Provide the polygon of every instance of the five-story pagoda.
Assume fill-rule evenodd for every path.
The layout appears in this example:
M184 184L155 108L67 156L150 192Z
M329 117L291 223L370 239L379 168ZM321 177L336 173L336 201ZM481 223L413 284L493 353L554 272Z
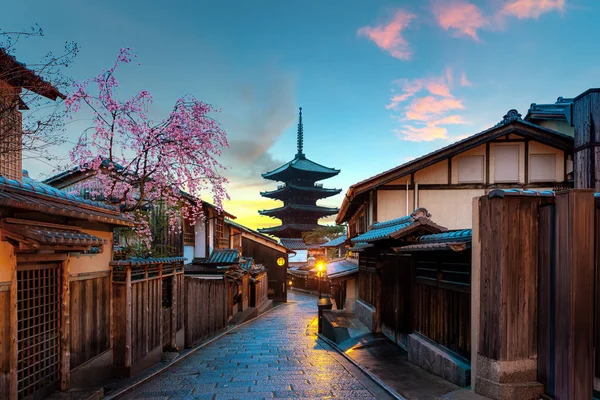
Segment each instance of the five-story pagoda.
M323 207L316 204L317 200L329 197L340 193L342 189L329 189L315 182L337 175L340 171L336 169L326 167L310 160L303 154L303 137L302 108L300 108L297 136L297 153L293 160L272 171L262 174L263 178L270 180L284 182L284 184L278 186L276 190L261 192L261 196L282 201L284 205L278 208L259 211L261 215L270 216L281 220L282 224L274 227L258 229L261 232L283 238L302 238L301 233L312 230L319 227L318 220L323 217L336 214L339 210L338 208Z

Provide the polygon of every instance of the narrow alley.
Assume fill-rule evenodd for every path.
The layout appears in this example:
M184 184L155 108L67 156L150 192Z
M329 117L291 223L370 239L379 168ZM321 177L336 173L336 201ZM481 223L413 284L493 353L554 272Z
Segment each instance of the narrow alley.
M316 297L290 292L288 303L279 306L264 316L230 333L201 349L194 354L124 397L130 399L212 399L303 398L320 398L386 399L391 397L359 370L317 338L315 331Z

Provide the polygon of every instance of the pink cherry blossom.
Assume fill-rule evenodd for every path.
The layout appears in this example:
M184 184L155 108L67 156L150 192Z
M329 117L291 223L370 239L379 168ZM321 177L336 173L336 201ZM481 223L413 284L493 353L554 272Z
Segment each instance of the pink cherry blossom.
M130 99L122 100L116 91L119 86L116 75L121 65L131 63L133 58L131 49L125 48L120 51L113 66L92 79L76 83L73 92L66 100L68 111L73 114L85 108L93 113L93 126L82 134L70 153L71 161L92 178L84 180L77 189L89 191L90 196L120 206L121 210L132 215L137 221L136 232L148 247L152 244L147 210L159 202L166 206L170 227L175 230L182 217L194 222L203 217L201 195L209 191L216 206L220 211L223 199L229 198L224 186L227 181L219 172L223 168L218 159L224 147L228 147L226 133L217 121L209 115L220 110L189 95L179 98L168 115L161 119L155 119L150 116L150 107L154 99L147 90L142 90ZM189 193L196 201L188 202L182 207L182 198L186 197L182 191Z

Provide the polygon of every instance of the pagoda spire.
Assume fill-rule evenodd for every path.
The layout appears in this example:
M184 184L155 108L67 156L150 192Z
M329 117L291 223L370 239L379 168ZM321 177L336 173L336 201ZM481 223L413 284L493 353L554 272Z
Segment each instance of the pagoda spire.
M297 131L297 147L298 151L297 155L299 156L303 156L303 133L302 112L302 107L300 107L299 110L299 121Z

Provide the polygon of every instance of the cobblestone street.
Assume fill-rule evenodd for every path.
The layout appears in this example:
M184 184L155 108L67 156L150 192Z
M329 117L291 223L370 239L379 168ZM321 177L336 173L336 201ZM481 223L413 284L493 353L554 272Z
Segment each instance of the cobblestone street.
M392 398L355 367L334 351L325 349L327 345L318 341L311 324L316 317L316 298L312 296L290 292L288 296L288 303L278 307L264 316L228 334L203 348L126 396L127 399L178 399L182 398L199 399L315 398L383 399Z

